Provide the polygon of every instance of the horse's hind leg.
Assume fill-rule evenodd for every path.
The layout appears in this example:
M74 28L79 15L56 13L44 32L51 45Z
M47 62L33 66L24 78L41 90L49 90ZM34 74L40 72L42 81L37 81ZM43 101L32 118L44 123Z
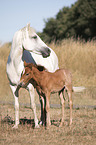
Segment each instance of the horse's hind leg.
M34 113L34 118L35 124L35 128L39 128L38 121L36 113L36 109L35 100L35 92L34 88L30 83L28 86L29 90L30 98L31 107Z
M18 98L15 93L16 89L16 86L14 86L10 85L11 88L14 96L14 102L15 116L15 126L14 124L13 128L18 128L19 120L19 103Z

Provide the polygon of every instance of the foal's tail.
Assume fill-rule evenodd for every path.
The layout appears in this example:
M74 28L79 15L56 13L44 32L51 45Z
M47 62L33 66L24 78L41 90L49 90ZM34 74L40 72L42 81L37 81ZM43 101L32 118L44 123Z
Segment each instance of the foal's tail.
M86 89L84 86L80 86L80 87L72 87L72 92L79 93L82 92ZM64 88L61 91L59 91L59 96L62 91L63 96L64 100L66 100L66 95L65 95L65 92L67 92L66 88L65 88L65 85ZM70 99L68 98L68 99ZM69 100L68 101L69 101Z
M80 93L78 92L83 92L86 88L83 86L79 86L81 87L73 87L72 91L73 89L73 92Z
M72 87L72 92L79 93L79 92L83 92L86 88L83 86L79 86L81 87ZM62 92L64 100L66 100L66 97L65 92L67 92L66 87L65 89L65 85L64 88L60 91L59 92L59 96ZM68 101L69 103L69 99L68 97Z

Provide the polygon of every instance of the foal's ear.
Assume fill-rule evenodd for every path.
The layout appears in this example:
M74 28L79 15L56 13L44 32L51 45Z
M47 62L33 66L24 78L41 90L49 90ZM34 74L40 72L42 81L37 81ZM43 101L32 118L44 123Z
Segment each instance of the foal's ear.
M27 64L27 68L28 66L32 71L32 63L28 63L30 64Z
M24 67L28 66L27 65L26 61L24 61Z

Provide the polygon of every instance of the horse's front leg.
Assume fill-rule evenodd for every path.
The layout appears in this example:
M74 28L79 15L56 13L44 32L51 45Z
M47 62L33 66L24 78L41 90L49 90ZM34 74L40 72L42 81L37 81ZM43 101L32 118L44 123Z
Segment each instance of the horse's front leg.
M30 98L31 107L34 113L34 116L35 128L39 128L38 121L36 113L36 109L35 100L35 92L34 88L30 83L28 86L29 90Z
M46 98L40 95L39 98L41 107L40 112L41 115L40 120L40 125L43 124L41 125L46 125Z
M14 86L10 85L11 88L14 96L14 102L15 116L15 126L14 124L13 128L18 128L19 120L19 105L18 96L15 95L19 93L16 93L16 88L17 90L16 86Z

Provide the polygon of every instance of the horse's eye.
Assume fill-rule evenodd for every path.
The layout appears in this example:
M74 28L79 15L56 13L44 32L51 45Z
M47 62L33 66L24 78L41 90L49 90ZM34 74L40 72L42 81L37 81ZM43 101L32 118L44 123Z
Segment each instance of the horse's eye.
M37 39L37 36L36 35L31 38L36 39Z
M26 73L26 76L30 75L28 74L30 73Z

